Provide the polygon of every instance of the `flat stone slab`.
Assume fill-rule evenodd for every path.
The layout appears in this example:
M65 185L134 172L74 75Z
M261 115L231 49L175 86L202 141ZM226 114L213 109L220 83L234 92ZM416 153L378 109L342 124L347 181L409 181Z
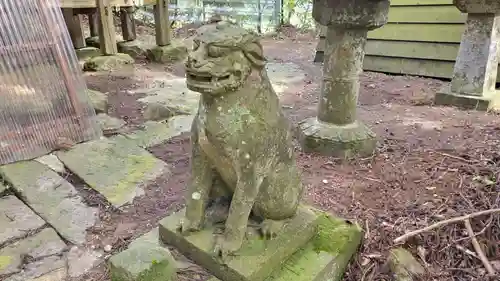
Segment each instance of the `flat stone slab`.
M67 277L66 261L63 257L55 256L50 256L26 265L24 269L18 274L11 276L3 281L65 281Z
M186 132L190 132L192 123L194 118L194 115L178 115L180 116L175 116L169 119L165 122L148 121L143 124L144 127L142 129L134 131L124 136L129 139L134 140L137 145L141 147L149 147L157 145L162 143L172 138L180 135Z
M103 138L96 140L79 144L75 146L69 151L60 151L56 153L65 166L86 182L91 187L100 193L112 204L116 207L120 207L133 201L136 196L140 196L144 194L144 187L159 176L169 171L167 164L160 160L144 149L139 147L124 136L119 135L112 138Z
M175 261L170 252L166 247L160 244L159 237L159 230L156 228L151 231L138 238L131 243L127 249L113 256L109 260L108 265L112 276L112 280L121 281L155 281L157 280L172 281L176 280L176 270Z
M319 211L318 227L318 231L311 241L294 254L277 269L268 276L264 281L338 281L342 280L344 272L349 262L359 247L363 235L360 228L356 225L347 223L343 220L330 217ZM218 281L218 278L213 278L208 281Z
M3 275L21 272L23 265L23 259L34 259L34 260L45 257L57 255L61 254L66 248L66 244L62 241L54 230L50 228L46 228L37 234L16 242L5 247L0 250L0 276Z
M105 135L118 133L120 129L124 127L126 123L125 121L118 118L112 117L104 113L100 113L96 115L97 124L98 123L99 124L102 130Z
M500 91L496 91L493 93L491 93L484 96L460 95L452 92L449 86L436 93L434 101L434 105L441 106L454 106L458 108L466 110L489 111L500 111Z
M294 84L302 83L306 77L306 72L298 65L294 63L267 63L266 66L268 76L272 84L275 91L278 95L283 93L289 87Z
M213 253L214 244L216 239L214 233L220 233L220 229L214 228L207 228L201 231L185 236L181 235L177 230L185 210L174 214L162 220L159 226L161 240L165 243L176 247L185 256L206 269L212 274L223 281L263 281L286 260L307 243L316 234L316 224L317 216L312 210L306 207L301 207L295 217L288 222L276 238L269 240L262 239L255 228L249 226L246 239L241 250L223 264Z
M27 204L48 223L53 226L62 237L75 244L83 244L86 240L86 230L95 224L99 209L86 206L81 197L77 192L74 186L48 167L36 161L22 161L0 167L0 173L4 179L8 181L16 192L22 196Z
M61 174L65 172L65 168L63 163L59 160L57 156L53 154L49 154L33 159L36 161L47 166L56 172Z
M68 275L73 278L79 277L85 274L100 262L102 256L103 256L102 252L95 251L90 249L81 248L77 246L73 246L66 255L67 259L68 271Z
M129 92L131 94L143 94L146 96L137 100L145 104L144 117L148 120L160 121L178 115L193 115L197 113L200 98L200 94L191 90L187 89L185 78L170 78L168 79L155 81L156 87L147 89L141 89Z
M14 196L8 196L0 198L0 246L14 239L22 238L31 232L41 227L45 224L45 221L36 214L20 200Z

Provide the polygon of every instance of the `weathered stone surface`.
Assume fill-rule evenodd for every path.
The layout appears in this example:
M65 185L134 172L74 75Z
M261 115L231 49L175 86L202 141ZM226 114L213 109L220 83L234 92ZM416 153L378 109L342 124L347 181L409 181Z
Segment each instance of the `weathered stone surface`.
M272 281L340 281L350 260L356 252L360 244L362 236L362 232L358 226L347 223L341 219L330 217L320 212L320 216L318 220L318 232L311 241L292 256L277 269L272 272L265 280ZM213 278L208 281L216 281L219 279Z
M157 280L172 281L176 280L176 272L175 261L168 249L160 243L159 238L158 228L157 228L133 241L127 249L113 256L109 260L108 264L111 274L112 281L155 281Z
M74 245L67 254L68 273L71 278L79 277L86 273L100 262L103 255L101 252L96 251L88 249L81 248Z
M103 93L99 91L88 89L88 95L91 103L97 114L102 113L107 113L108 107L108 97L107 93Z
M85 39L87 47L88 46L94 47L96 48L100 48L100 44L99 37L97 36L93 36ZM120 34L116 35L116 42L120 42L124 40L123 39L122 35L118 35Z
M395 281L412 281L423 280L421 279L425 274L426 272L424 267L415 259L411 253L406 250L402 248L395 248L390 251L388 261L389 266L391 270L394 275Z
M138 101L144 103L146 106L144 110L144 119L157 121L162 120L178 115L192 115L196 114L198 107L200 98L200 94L187 89L185 79L183 78L178 78L176 79L170 79L166 81L161 81L160 86L152 89L145 89L134 92L136 93L145 94L145 97L138 99Z
M165 122L146 121L143 125L144 127L140 130L133 131L133 132L126 135L125 136L130 139L135 141L136 144L141 147L149 147L160 144L172 138L180 135L183 133L190 132L194 116L190 115L178 115L180 116L175 116L169 119Z
M121 53L113 55L99 56L92 57L85 61L83 68L84 71L111 71L115 69L119 68L127 64L134 64L134 59L130 55Z
M174 246L184 255L206 269L215 276L225 281L235 280L250 281L262 281L281 265L283 261L287 259L308 242L316 234L316 221L317 217L312 210L307 207L301 207L294 218L285 225L275 238L270 240L262 239L255 228L249 227L246 233L246 237L242 248L222 263L212 249L216 239L215 233L219 233L220 229L209 227L189 235L182 235L177 230L184 215L184 210L174 214L162 220L159 227L160 235L163 242Z
M98 209L86 206L82 199L78 194L75 187L48 167L35 161L22 161L0 167L0 174L11 184L13 189L22 196L27 204L48 223L53 226L62 237L75 244L80 244L86 242L86 229L94 225L97 218Z
M132 41L126 41L118 42L117 45L118 50L120 53L124 53L129 55L133 58L135 59L139 57L145 56L147 52L147 47L138 40L134 40Z
M99 192L111 203L116 207L120 207L133 201L136 196L140 196L144 194L144 187L151 181L168 171L167 165L145 150L137 146L124 136L119 135L110 139L104 138L99 140L91 141L79 144L68 151L60 151L56 153L66 167L81 178L91 187Z
M0 177L0 195L1 195L7 191L8 189L8 188L2 181Z
M15 239L20 238L27 235L31 232L43 226L45 222L20 200L13 196L7 196L0 198L0 245L4 244Z
M439 106L454 106L458 108L466 110L489 111L496 111L500 110L500 91L495 91L495 95L491 92L482 96L466 95L462 95L456 94L451 91L449 87L445 87L444 89L436 93L434 100L434 105Z
M313 6L312 14L314 19L321 25L329 26L333 25L344 28L354 28L375 29L380 27L387 23L390 4L389 0L379 0L375 1L371 0L341 0L337 1L323 0L315 0Z
M275 91L278 95L282 94L286 89L296 83L302 83L306 76L306 73L302 70L300 66L294 63L267 63L266 67L269 79L271 82Z
M66 261L62 257L56 256L50 256L26 265L24 269L18 274L11 276L3 281L65 281L67 276Z
M56 155L52 154L48 154L35 159L35 161L36 161L47 166L53 170L54 171L61 174L65 172L65 168L63 163L58 159Z
M156 46L147 50L147 58L153 62L164 63L171 63L179 61L184 59L187 55L188 49L183 41L172 40L171 44L164 46Z
M223 22L214 24L206 25L199 29L193 41L194 45L186 61L186 83L189 89L201 93L200 105L191 130L192 154L191 182L188 187L187 196L186 215L180 226L181 232L185 234L202 228L207 202L211 199L220 199L226 195L231 200L223 235L216 240L214 251L225 259L242 247L251 211L260 218L263 238L271 238L281 231L288 220L294 217L300 202L303 188L296 164L289 122L281 110L281 105L268 77L263 49L258 35L234 24ZM217 181L225 184L216 185Z
M500 13L500 2L495 0L454 0L453 3L461 12L466 13L470 13L485 14L487 13L492 14L496 14Z
M80 60L85 60L89 58L101 55L101 53L100 49L93 47L85 47L83 48L82 48L75 50L77 58Z
M0 276L15 273L21 272L23 263L23 259L37 259L61 254L66 248L66 244L62 241L54 230L50 228L46 228L39 233L33 236L31 236L0 249Z
M370 129L361 123L357 122L342 126L320 122L314 117L302 121L299 125L299 140L305 152L318 152L329 156L333 156L346 159L351 158L356 156L365 157L372 155L376 146L376 136Z
M103 113L99 113L101 114L97 114L96 119L102 130L104 135L110 134L117 133L126 123L122 120L108 115Z

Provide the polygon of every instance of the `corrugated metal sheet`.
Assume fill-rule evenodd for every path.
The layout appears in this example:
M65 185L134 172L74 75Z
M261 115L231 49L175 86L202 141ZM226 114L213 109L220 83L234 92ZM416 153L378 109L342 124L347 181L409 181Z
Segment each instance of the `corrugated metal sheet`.
M95 112L90 103L86 87L61 11L57 6L57 0L2 0L0 7L0 164L35 158L60 147L61 142L80 142L100 137L102 133L95 119Z

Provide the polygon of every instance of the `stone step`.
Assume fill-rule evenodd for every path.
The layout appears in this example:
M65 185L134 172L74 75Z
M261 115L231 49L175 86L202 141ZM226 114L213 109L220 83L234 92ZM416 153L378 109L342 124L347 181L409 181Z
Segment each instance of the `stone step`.
M0 175L11 185L13 190L23 198L24 202L42 218L48 223L53 226L60 235L65 239L75 244L83 244L86 240L86 230L95 224L97 217L98 209L87 206L77 192L74 186L48 167L36 161L21 161L11 164L5 165L0 167Z
M161 175L169 172L167 164L160 160L144 149L139 147L133 142L123 136L119 135L111 138L101 138L103 139L78 144L70 150L57 152L57 155L67 168L82 179L87 184L101 194L115 207L120 207L133 201L136 196L140 196L144 194L144 188L152 181Z
M361 229L356 225L348 223L341 219L331 217L319 211L318 228L318 233L303 247L292 256L269 276L264 281L338 281L342 280L346 267L356 252L360 244L363 235ZM208 281L220 281L216 278L213 278Z
M45 221L36 214L20 200L13 195L0 198L0 245L6 244L13 240L21 238L38 229L45 225Z
M309 207L301 207L294 218L286 224L282 231L277 237L270 240L263 240L254 228L250 227L242 249L223 264L213 253L213 248L215 241L215 233L221 230L210 228L188 235L181 235L177 230L185 210L176 213L162 220L159 225L160 237L164 243L174 246L184 255L223 281L263 281L286 260L310 241L316 232L316 215Z

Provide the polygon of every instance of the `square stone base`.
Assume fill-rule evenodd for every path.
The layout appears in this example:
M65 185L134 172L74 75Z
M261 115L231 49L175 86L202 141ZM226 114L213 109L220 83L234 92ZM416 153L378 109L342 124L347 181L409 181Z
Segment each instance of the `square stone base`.
M453 106L457 107L461 109L469 110L488 111L496 111L500 110L500 100L498 96L500 96L500 91L496 91L492 94L481 96L463 95L452 93L448 88L436 93L434 101L434 105L443 106Z
M376 136L370 129L360 122L357 122L343 126L339 126L318 121L316 117L303 120L299 125L299 140L305 153L316 152L328 156L332 156L344 159L351 158L356 156L365 157L372 155L375 149L377 141Z
M221 227L208 227L201 231L185 236L176 231L184 214L184 210L168 217L161 221L159 226L160 238L164 243L172 245L184 255L207 270L222 281L263 281L285 261L297 251L307 244L316 233L316 214L310 209L302 206L295 217L290 220L276 238L269 240L262 239L255 227L249 227L242 249L223 263L219 258L215 256L213 250L217 234L222 233Z
M160 239L164 242L174 246L183 254L216 276L208 281L338 281L342 278L344 271L360 244L362 236L362 232L358 225L346 221L342 219L332 217L325 213L309 207L301 206L297 215L286 225L282 233L272 240L264 240L250 227L243 248L230 260L226 264L222 264L212 253L212 248L215 241L214 234L217 228L207 229L184 237L175 230L184 214L184 210L169 217L160 222Z

